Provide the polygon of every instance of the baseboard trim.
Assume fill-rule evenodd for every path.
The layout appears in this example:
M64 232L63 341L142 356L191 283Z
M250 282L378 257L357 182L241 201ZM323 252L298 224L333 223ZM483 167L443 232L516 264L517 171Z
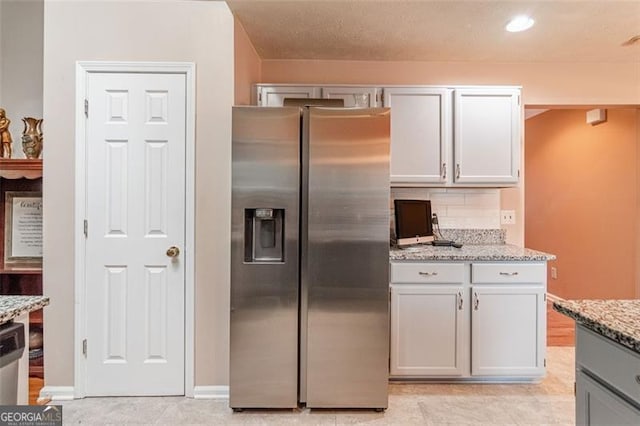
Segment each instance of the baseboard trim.
M554 302L563 301L564 299L558 296L551 293L547 293L547 298L552 302Z
M229 386L195 386L193 392L193 399L229 399Z
M38 399L39 402L48 400L53 401L66 401L74 399L74 386L44 386L40 391Z

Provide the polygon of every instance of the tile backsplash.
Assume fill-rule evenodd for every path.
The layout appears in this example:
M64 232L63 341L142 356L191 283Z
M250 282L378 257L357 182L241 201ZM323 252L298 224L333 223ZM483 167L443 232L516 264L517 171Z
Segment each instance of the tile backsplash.
M392 235L394 235L394 220L393 199L420 199L431 200L432 212L437 214L441 229L500 229L500 189L487 188L404 188L392 187L390 206Z

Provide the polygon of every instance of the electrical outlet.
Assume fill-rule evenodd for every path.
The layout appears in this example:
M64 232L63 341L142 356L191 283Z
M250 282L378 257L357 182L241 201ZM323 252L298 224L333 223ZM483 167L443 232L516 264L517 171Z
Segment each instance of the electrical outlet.
M552 267L550 268L551 272L551 278L553 279L557 279L557 269L556 267Z
M516 223L515 216L515 210L501 210L501 216L500 223L504 225L512 225Z

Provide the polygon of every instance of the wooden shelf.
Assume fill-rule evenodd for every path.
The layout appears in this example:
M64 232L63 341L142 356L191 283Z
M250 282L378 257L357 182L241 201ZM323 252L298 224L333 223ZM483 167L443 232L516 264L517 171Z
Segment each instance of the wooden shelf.
M44 376L44 366L42 365L30 365L29 370L29 377L34 377L43 378Z
M8 179L19 179L21 178L32 179L42 178L42 159L10 159L0 158L0 177Z
M42 295L42 265L38 263L4 264L5 243L3 234L5 230L5 205L7 192L15 191L20 192L42 192L42 181L43 161L39 159L10 159L0 158L0 294L13 295ZM29 376L42 379L44 375L43 356L29 361ZM44 329L43 312L41 308L40 310L29 313L29 323L33 328Z
M0 274L42 274L42 267L16 267L9 265L4 265L4 267L0 267Z
M29 317L29 323L35 325L40 325L40 327L43 323L43 311L44 310L40 309L39 310L30 312Z

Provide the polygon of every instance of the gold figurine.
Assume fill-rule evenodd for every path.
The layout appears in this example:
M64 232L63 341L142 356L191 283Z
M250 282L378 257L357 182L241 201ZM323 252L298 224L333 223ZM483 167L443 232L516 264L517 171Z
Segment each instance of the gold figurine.
M4 109L0 108L0 141L1 139L0 156L2 158L12 158L12 139L11 135L9 131L9 126L11 122L6 116Z

